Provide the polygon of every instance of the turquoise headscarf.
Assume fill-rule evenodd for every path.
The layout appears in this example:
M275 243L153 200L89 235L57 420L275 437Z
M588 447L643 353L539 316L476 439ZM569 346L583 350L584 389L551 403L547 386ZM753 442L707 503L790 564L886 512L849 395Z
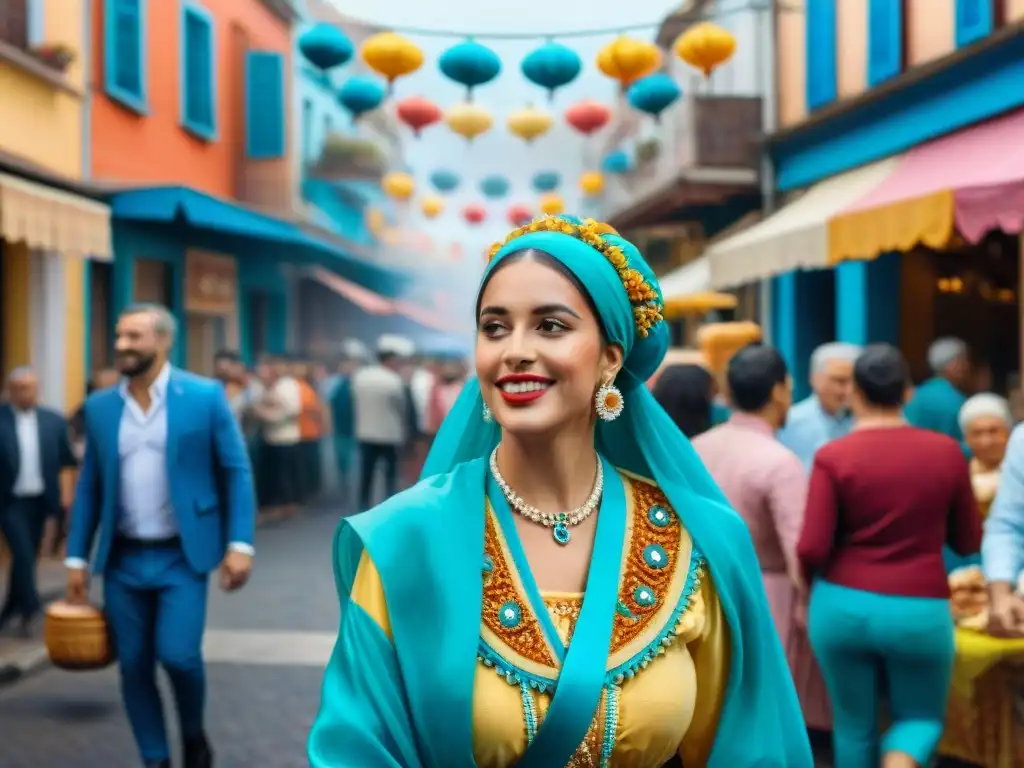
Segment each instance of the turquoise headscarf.
M623 395L624 411L615 422L598 422L595 447L615 466L655 481L667 496L705 558L729 628L732 648L729 682L710 767L719 768L754 765L783 768L804 768L813 764L804 723L788 666L768 608L757 557L744 522L732 509L685 436L650 394L644 382L656 371L669 346L669 330L664 322L655 323L644 338L637 333L634 311L618 270L605 255L572 234L557 231L534 231L512 238L493 256L484 274L481 286L507 255L526 249L538 249L555 258L575 276L591 296L609 341L622 347L625 362L615 382ZM486 458L500 440L500 428L483 419L483 401L477 379L469 381L439 431L425 465L423 477L447 474L465 462ZM635 246L616 234L604 234L604 242L619 247L631 269L638 271L662 301L657 279ZM574 226L584 224L578 218L560 217Z

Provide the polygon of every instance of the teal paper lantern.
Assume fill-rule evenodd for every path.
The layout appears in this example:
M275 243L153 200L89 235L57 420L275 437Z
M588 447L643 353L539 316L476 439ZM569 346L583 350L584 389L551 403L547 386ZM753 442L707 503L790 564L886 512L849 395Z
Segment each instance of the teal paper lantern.
M602 162L602 168L606 173L618 175L625 174L630 170L632 163L629 155L624 150L618 150L605 156Z
M521 64L521 71L527 80L547 90L549 100L553 100L555 90L574 81L581 72L582 62L579 56L571 49L555 42L548 42L526 55Z
M467 91L467 100L472 100L473 89L494 80L501 72L501 59L490 49L469 38L465 41L457 44L442 53L438 60L440 70L445 77L466 87Z
M383 102L386 95L386 88L376 80L362 76L353 76L344 83L339 91L338 96L339 103L349 112L354 121L364 114L378 108Z
M557 172L551 171L543 171L537 173L533 176L532 183L534 190L540 193L552 192L557 189L561 182L561 177Z
M657 73L641 79L634 83L627 91L627 101L633 108L651 115L655 121L659 121L661 113L675 102L683 93L672 77L664 73Z
M482 180L480 185L481 191L486 197L493 199L504 197L510 189L510 185L505 177L497 175L489 176Z
M457 189L460 183L460 179L458 175L453 172L446 170L436 170L430 176L430 182L440 193L450 193Z
M322 71L326 71L335 67L345 64L353 58L355 52L353 44L347 36L337 27L326 23L318 23L300 36L299 41L299 49L305 59Z

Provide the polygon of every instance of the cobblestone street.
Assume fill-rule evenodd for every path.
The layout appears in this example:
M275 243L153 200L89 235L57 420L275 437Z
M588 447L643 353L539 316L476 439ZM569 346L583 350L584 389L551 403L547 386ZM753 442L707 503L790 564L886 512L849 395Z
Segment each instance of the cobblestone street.
M319 701L320 677L333 643L338 613L330 560L331 539L337 520L337 512L315 511L257 532L257 564L251 582L239 593L227 596L212 584L206 648L208 664L208 731L215 748L218 768L299 768L307 765L304 742ZM0 690L0 764L5 768L136 768L139 763L120 701L116 667L97 673L70 673L50 668Z

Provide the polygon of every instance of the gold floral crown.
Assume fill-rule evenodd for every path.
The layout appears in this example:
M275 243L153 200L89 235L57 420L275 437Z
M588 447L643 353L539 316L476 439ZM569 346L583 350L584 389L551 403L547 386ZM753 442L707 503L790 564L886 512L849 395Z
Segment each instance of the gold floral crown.
M499 251L516 238L534 232L557 232L571 236L585 243L604 256L617 271L632 306L636 331L639 337L646 338L651 328L663 319L663 307L656 292L639 271L630 267L627 256L620 247L604 240L603 234L619 234L610 225L588 218L577 224L557 216L544 216L514 230L502 241L494 244L489 251L489 261L495 257Z

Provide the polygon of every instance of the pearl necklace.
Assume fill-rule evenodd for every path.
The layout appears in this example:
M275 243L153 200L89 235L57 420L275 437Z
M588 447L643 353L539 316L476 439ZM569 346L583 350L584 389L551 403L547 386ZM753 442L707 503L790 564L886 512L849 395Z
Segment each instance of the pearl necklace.
M597 508L603 492L603 464L598 458L595 482L591 494L583 505L572 511L557 513L545 513L526 503L509 485L500 472L497 462L497 448L495 448L490 457L489 465L491 473L510 506L519 514L533 522L551 528L553 537L560 545L567 545L571 539L570 526L574 526L586 520Z

